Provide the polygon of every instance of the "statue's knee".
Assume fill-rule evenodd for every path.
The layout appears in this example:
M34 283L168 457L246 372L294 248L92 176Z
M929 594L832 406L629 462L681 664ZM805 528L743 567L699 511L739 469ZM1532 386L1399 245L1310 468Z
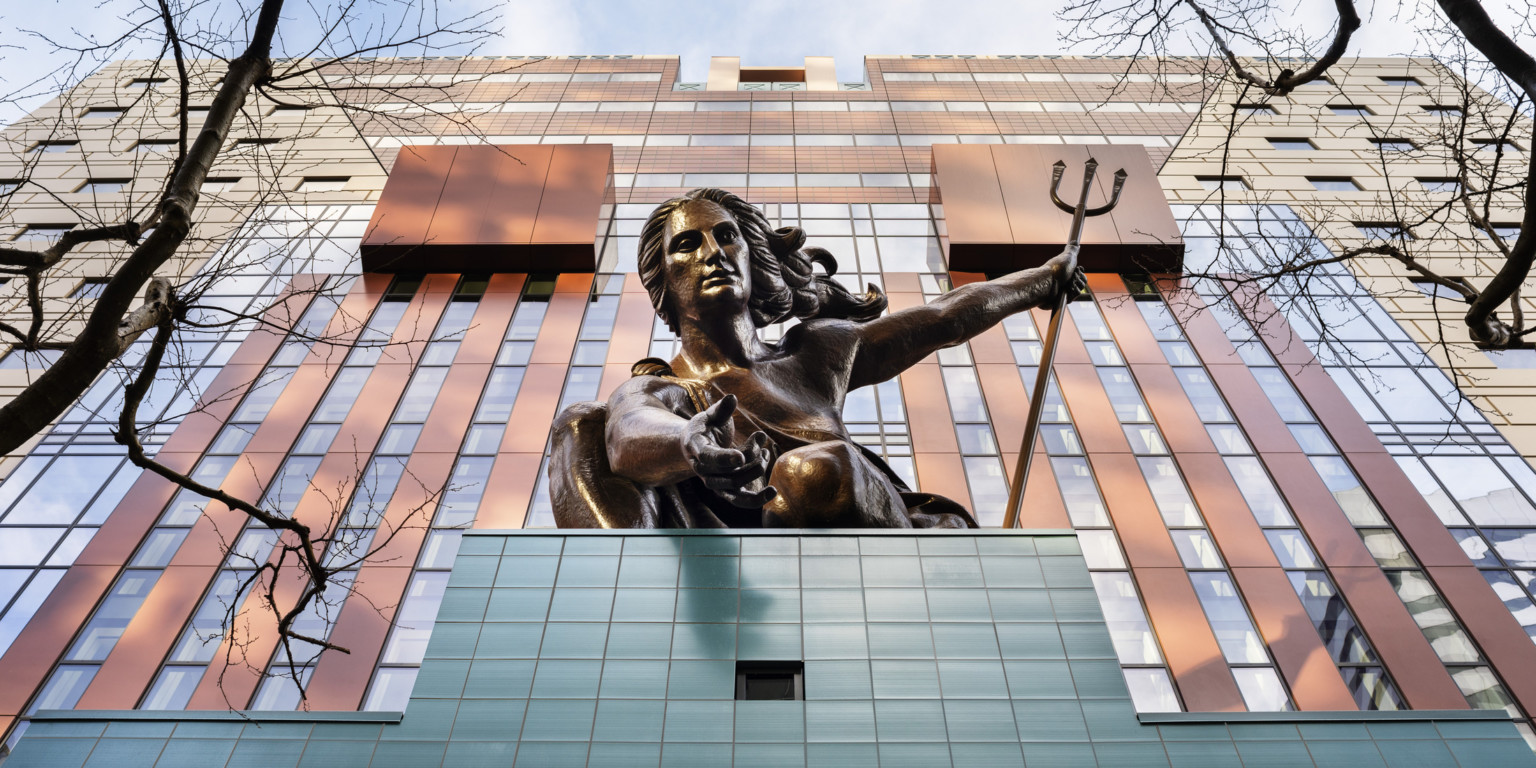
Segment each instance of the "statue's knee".
M607 411L606 404L598 402L581 402L570 405L558 414L552 427L553 439L556 444L569 444L586 446L597 445L604 445Z
M829 501L843 495L849 486L855 459L852 448L844 442L826 442L796 448L783 454L776 463L770 481L780 492L801 499Z

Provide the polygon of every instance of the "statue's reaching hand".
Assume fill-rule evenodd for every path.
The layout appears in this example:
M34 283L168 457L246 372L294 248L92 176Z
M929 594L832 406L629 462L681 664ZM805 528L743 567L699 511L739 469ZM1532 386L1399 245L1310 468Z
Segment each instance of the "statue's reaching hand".
M681 450L690 467L706 486L736 506L756 510L778 494L772 485L763 484L771 465L771 454L767 434L761 431L754 432L740 451L732 447L736 443L733 417L738 402L734 395L728 395L689 419L680 435Z

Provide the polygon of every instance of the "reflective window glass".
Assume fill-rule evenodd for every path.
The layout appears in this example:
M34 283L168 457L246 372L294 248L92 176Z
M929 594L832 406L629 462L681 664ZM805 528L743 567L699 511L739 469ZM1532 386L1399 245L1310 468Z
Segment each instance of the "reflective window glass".
M1290 527L1296 525L1288 508L1258 459L1254 457L1226 457L1225 461L1251 511L1262 527Z
M1167 670L1162 668L1143 668L1123 668L1134 706L1137 712L1178 712L1182 709Z
M1078 527L1109 527L1109 518L1086 460L1079 458L1051 458L1051 464L1071 522Z
M1199 526L1203 523L1172 458L1139 458L1138 462L1165 524L1171 527Z
M1230 663L1267 663L1268 659L1262 639L1253 626L1246 609L1229 575L1223 572L1190 572L1190 577L1226 660Z
M1369 494L1343 459L1337 456L1312 456L1310 460L1332 495L1352 524L1357 526L1386 525L1386 520Z
M1407 571L1395 570L1386 572L1387 577L1442 662L1476 663L1482 660L1472 642L1424 574L1418 570Z
M1204 369L1182 367L1174 369L1186 394L1194 407L1197 414L1202 421L1213 422L1222 422L1231 421L1231 417L1220 395Z
M1536 521L1536 509L1492 459L1485 456L1428 456L1423 459L1464 512L1478 525L1528 525Z
M1210 569L1223 567L1222 561L1214 542L1206 531L1197 529L1177 529L1169 531L1186 569Z
M1162 657L1145 615L1137 590L1128 572L1093 572L1091 576L1119 659L1122 664L1160 664Z
M1321 571L1297 571L1288 575L1309 616L1312 620L1332 658L1337 662L1350 663L1375 663L1376 658L1351 613L1327 576Z
M1275 670L1271 667L1233 667L1232 672L1249 711L1255 712L1278 711L1288 711L1293 709L1284 686Z
M1113 531L1097 529L1079 529L1076 534L1083 551L1084 558L1089 568L1096 569L1123 569L1127 566Z
M1098 374L1118 419L1123 422L1151 422L1151 416L1127 368L1099 368Z
M1296 529L1269 529L1264 532L1274 553L1284 568L1316 568L1320 566L1312 549L1301 532Z

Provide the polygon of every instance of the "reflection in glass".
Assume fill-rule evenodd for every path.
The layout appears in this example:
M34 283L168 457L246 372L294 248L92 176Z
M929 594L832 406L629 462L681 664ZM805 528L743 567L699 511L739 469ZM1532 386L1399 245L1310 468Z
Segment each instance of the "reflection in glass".
M1051 465L1070 520L1075 527L1109 527L1109 518L1086 460L1079 458L1051 458Z
M1270 545L1282 567L1289 569L1300 568L1316 568L1320 566L1309 544L1298 529L1269 529L1264 532Z
M1445 662L1481 662L1480 655L1454 616L1421 571L1387 571L1386 576L1441 660Z
M1233 667L1232 672L1242 695L1247 709L1254 712L1271 711L1289 711L1293 709L1284 686L1272 667Z
M1257 458L1253 457L1227 457L1225 461L1252 513L1262 527L1294 527L1295 523L1285 503Z
M1225 455L1245 455L1253 452L1241 429L1236 424L1210 424L1205 427L1218 452Z
M1142 472L1165 524L1170 527L1180 527L1201 526L1203 523L1173 460L1165 457L1138 458Z
M1376 663L1376 658L1363 634L1329 578L1322 571L1298 571L1287 574L1331 656L1338 663Z
M1077 531L1077 537L1083 552L1083 556L1090 569L1125 569L1126 564L1113 531L1100 529L1085 529Z
M1167 670L1162 668L1143 668L1123 668L1133 703L1137 712L1178 712L1182 709Z
M1453 670L1452 677L1472 708L1484 710L1504 710L1513 718L1520 717L1519 709L1488 667L1473 667Z
M1162 658L1142 608L1142 604L1129 574L1124 572L1095 572L1091 575L1120 663L1125 664L1161 664Z
M1351 523L1356 526L1387 525L1386 521L1379 509L1353 472L1340 456L1312 456L1310 461Z
M1341 667L1340 671L1346 685L1360 710L1395 711L1405 708L1405 704L1385 674L1381 667L1368 666Z
M1191 572L1190 577L1226 660L1235 664L1261 664L1269 661L1261 638L1253 625L1229 575L1223 572Z
M1207 531L1196 529L1170 530L1175 546L1186 568L1191 569L1205 569L1222 568L1223 564L1219 552Z

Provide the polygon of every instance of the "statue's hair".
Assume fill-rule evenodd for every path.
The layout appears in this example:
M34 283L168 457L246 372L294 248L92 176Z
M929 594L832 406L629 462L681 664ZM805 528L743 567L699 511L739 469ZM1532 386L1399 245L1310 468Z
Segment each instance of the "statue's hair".
M734 219L749 250L751 290L748 306L755 327L764 327L792 316L802 319L835 318L865 322L878 316L888 306L885 294L870 284L863 295L856 295L834 279L838 262L826 249L805 246L806 234L799 226L773 229L760 211L732 192L713 188L701 188L662 203L651 214L642 229L638 255L638 271L656 312L675 333L678 329L675 313L670 304L665 275L665 228L668 217L681 206L696 199L713 202L724 208ZM815 273L813 266L820 264L825 274Z

